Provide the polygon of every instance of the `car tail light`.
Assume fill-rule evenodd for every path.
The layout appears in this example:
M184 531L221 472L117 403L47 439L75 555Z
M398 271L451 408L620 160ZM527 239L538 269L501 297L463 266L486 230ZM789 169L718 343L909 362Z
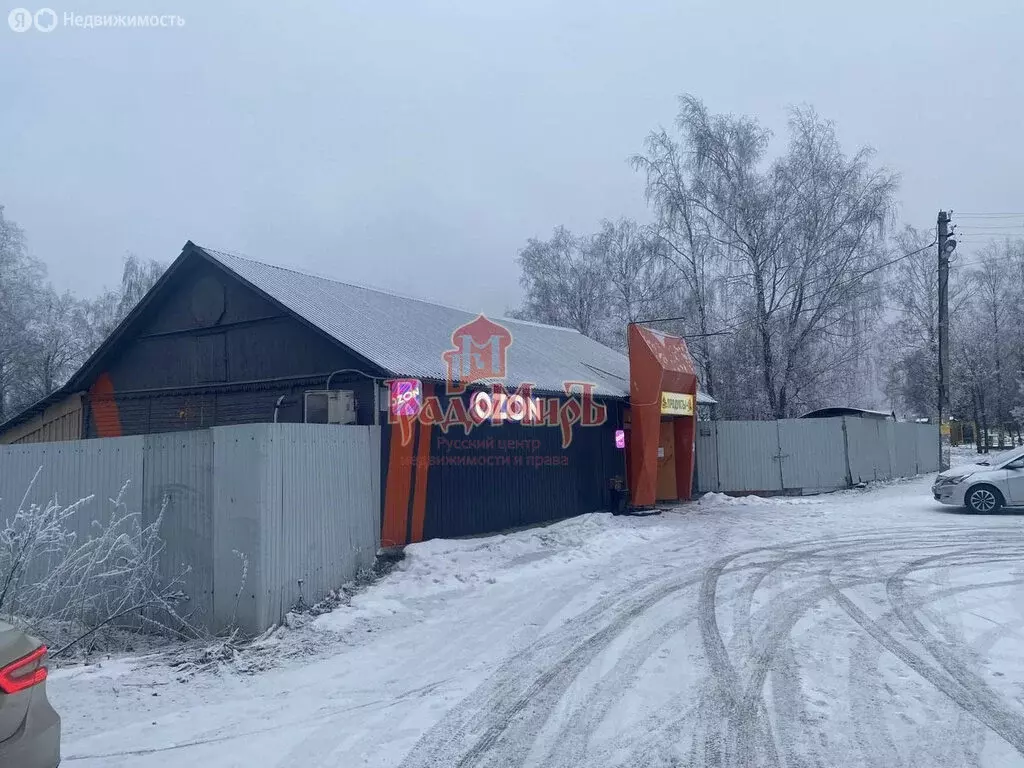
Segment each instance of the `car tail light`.
M42 664L42 660L47 652L47 646L40 646L38 649L0 669L0 691L9 694L14 694L43 682L47 677L48 672L46 667Z

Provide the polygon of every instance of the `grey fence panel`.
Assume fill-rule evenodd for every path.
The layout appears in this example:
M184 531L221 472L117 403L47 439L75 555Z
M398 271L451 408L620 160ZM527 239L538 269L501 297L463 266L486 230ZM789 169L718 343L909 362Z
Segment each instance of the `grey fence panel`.
M114 438L115 439L0 446L0 508L5 513L15 511L24 497L28 503L47 504L52 498L65 505L91 495L95 497L92 507L106 509L127 482L123 500L135 509L139 509L142 493L143 470L142 459L142 437ZM38 470L40 474L33 485L32 480ZM89 526L87 522L83 530L87 532Z
M939 429L937 425L925 424L915 424L916 432L916 442L919 472L924 473L939 471L938 445Z
M695 440L696 490L699 493L719 491L718 462L717 433L713 422L698 422Z
M372 564L379 546L379 441L379 428L365 426L279 425L271 432L270 464L281 469L281 504L274 510L281 518L271 523L271 531L280 529L280 535L264 543L265 551L271 554L264 591L267 601L267 617L271 622L280 620L300 597L308 604L316 602Z
M877 419L846 418L847 450L851 480L855 483L873 481L887 477L890 470L887 450L881 445L883 437L879 432Z
M890 423L891 430L893 435L893 449L891 453L893 476L898 477L911 477L920 473L917 450L917 425L905 423Z
M267 457L262 424L212 428L214 467L213 491L214 505L213 564L214 580L214 631L220 631L235 623L247 632L258 632L267 627L259 611L264 565L262 543L264 508L268 496L265 482Z
M93 522L108 518L113 508L112 500L119 498L132 510L141 509L143 478L142 439L137 437L115 439L17 445L0 447L0 524L15 513L21 503L45 505L52 499L65 506L92 495L92 500L80 507L79 512L68 520L80 541L87 538L93 530ZM30 570L28 578L38 578L40 574Z
M382 516L383 512L381 500L382 496L380 483L382 478L381 463L381 444L382 436L380 426L369 429L368 449L375 471L371 471L371 494L375 511L372 533L378 551L380 547L380 537L383 521Z
M777 422L771 421L715 421L717 433L719 490L734 492L777 492L783 490L780 464L778 458L779 451Z
M24 500L26 507L34 504L45 506L52 500L65 506L91 496L67 521L80 542L93 534L93 522L108 519L114 508L112 500L118 499L130 509L137 511L141 508L143 478L142 439L137 437L102 440L0 446L0 528L16 513ZM42 578L51 566L49 559L41 558L34 561L26 571L25 578L35 580Z
M877 423L879 435L879 452L878 459L879 471L882 475L881 479L891 479L898 476L895 470L895 422L873 420Z
M891 478L892 472L890 454L887 442L889 437L883 423L873 419L861 419L869 423L867 425L870 436L870 456L874 470L874 480L885 480Z
M778 421L779 445L784 490L799 490L805 492L828 490L847 486L847 469L844 446L842 418L827 419L794 419Z
M260 507L260 587L257 597L256 613L259 626L267 627L279 622L284 615L280 605L280 597L286 571L282 556L286 551L284 539L293 535L293 527L295 523L296 507L285 500L283 460L287 458L287 449L278 426L260 425L259 439L263 441L262 503Z
M89 536L92 521L109 516L110 502L130 480L122 500L131 509L140 511L144 525L155 521L163 508L160 532L165 544L159 568L166 580L184 573L183 588L192 602L185 609L197 623L217 632L233 625L255 634L278 622L299 596L299 579L305 601L313 602L372 564L380 543L380 427L264 424L136 437L0 447L0 523L16 511L36 471L42 468L27 502L43 504L54 497L65 504L91 494L96 497L72 521L79 536ZM43 561L37 567L41 576L49 565Z
M190 615L194 623L206 626L211 619L214 608L213 520L213 440L209 431L194 431L145 436L143 448L143 522L148 525L163 511L160 533L166 545L160 563L161 575L166 582L181 577L184 592L189 596L189 604L181 609Z
M846 418L784 420L773 422L728 421L699 424L697 440L698 492L718 491L729 493L795 491L806 493L836 490L854 483L912 476L937 469L936 449L937 429L931 425L896 423L874 419Z

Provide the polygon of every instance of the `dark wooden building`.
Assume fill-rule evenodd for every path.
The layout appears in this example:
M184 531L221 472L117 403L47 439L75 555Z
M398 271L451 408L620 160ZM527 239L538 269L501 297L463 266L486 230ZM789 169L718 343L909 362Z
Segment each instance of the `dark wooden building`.
M382 523L384 544L399 544L424 538L481 533L597 510L608 505L610 484L626 472L620 436L629 389L627 357L572 330L513 320L492 321L464 311L265 264L189 243L153 289L64 387L0 427L0 443L99 438L199 429L246 423L320 421L382 426ZM415 415L400 416L391 382L398 379L417 397ZM479 418L487 401L477 399L480 391L494 395L491 418Z

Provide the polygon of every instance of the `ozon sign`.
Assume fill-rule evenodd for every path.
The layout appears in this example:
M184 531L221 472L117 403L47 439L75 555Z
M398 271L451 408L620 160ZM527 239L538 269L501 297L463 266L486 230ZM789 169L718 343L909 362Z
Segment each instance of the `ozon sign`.
M531 386L525 385L510 393L500 385L492 385L491 391L481 390L468 395L449 395L445 404L438 395L424 396L418 414L397 415L394 407L388 409L389 422L400 427L403 444L408 444L413 438L413 427L416 422L426 426L438 426L445 435L451 428L461 428L467 436L475 428L485 424L498 425L510 422L529 427L556 427L560 429L562 448L571 444L574 426L598 426L607 422L607 406L594 398L594 385L586 382L565 382L565 397L541 397L533 395Z
M419 380L411 379L398 379L389 382L389 392L390 398L389 413L397 417L415 416L420 410L422 399L422 388Z
M505 420L520 422L525 420L529 423L535 423L541 420L543 412L543 402L542 398L516 393L509 395L504 392L489 393L485 391L477 391L471 397L471 411L474 417L481 422L488 420L499 422Z
M465 434L486 423L497 425L509 422L525 426L546 426L560 428L563 448L571 444L574 426L598 426L607 422L607 407L595 399L596 384L578 381L564 381L562 387L564 396L535 396L532 383L522 383L510 392L501 381L506 378L507 354L513 343L512 334L507 328L480 315L472 321L456 329L451 336L453 347L443 353L442 358L447 367L446 403L436 393L416 399L408 393L423 391L409 383L397 388L398 383L415 380L397 380L390 382L389 422L400 427L403 445L413 440L413 426L417 421L423 425L438 426L444 434L453 428L462 428ZM467 392L467 385L484 383L490 387Z

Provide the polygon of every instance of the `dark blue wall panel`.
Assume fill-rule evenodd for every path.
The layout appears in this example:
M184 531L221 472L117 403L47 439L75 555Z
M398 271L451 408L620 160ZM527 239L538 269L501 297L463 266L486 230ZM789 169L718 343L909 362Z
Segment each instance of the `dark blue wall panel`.
M436 425L428 429L419 425L417 439L430 435L430 462L427 477L424 538L450 537L488 533L555 520L609 508L609 484L614 477L625 477L625 452L615 447L615 430L622 427L622 402L608 402L608 418L604 426L574 426L571 444L563 448L561 430L556 426L527 426L508 422L498 425L487 422L472 429L467 437L461 427L444 432ZM408 467L389 467L390 442L400 438L398 427L385 427L382 443L382 464L385 474L382 490L387 487L387 472L408 472ZM413 486L412 497L423 490ZM440 398L446 408L447 399Z
M305 391L325 388L326 374L343 368L375 373L367 364L309 326L288 315L233 276L199 258L180 267L153 304L108 355L96 372L107 374L113 382L123 435L196 429L213 426L274 421L274 405L282 395L286 399L277 416L280 422L302 422ZM333 377L332 388L354 390L357 401L357 417L360 424L373 424L373 384L360 375L346 374ZM97 437L95 423L86 407L86 436Z

